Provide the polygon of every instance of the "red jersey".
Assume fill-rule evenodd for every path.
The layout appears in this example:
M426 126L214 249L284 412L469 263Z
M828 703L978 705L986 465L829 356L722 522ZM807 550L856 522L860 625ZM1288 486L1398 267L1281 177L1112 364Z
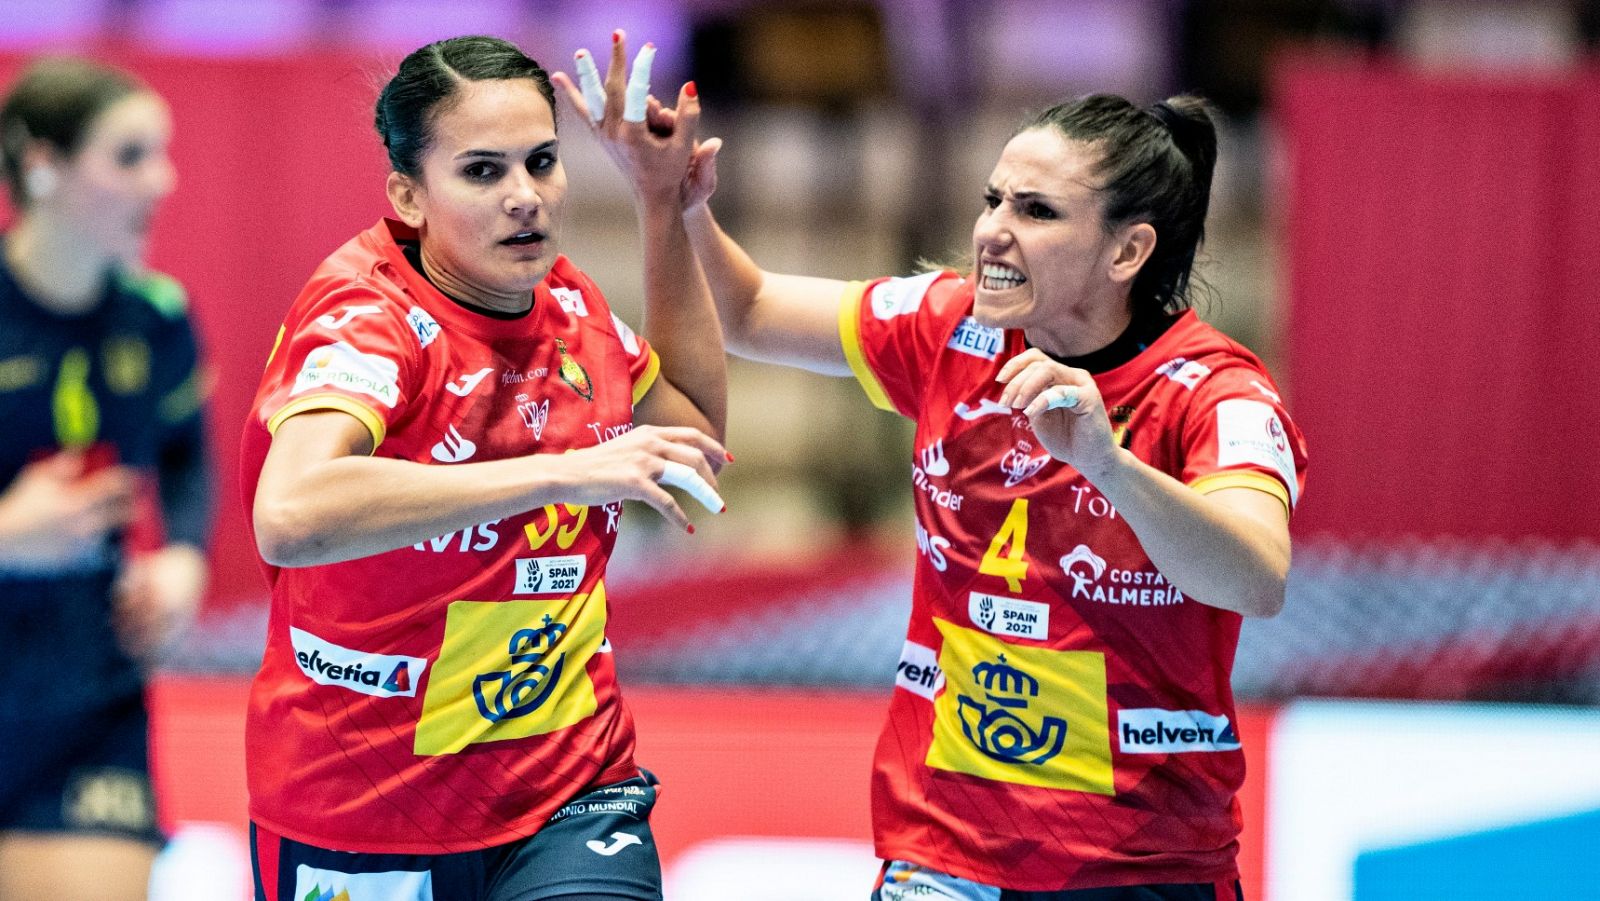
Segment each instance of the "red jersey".
M247 765L252 819L285 836L322 847L373 853L437 854L484 848L534 834L556 809L587 787L635 776L633 723L620 700L606 637L605 566L615 541L621 503L594 508L556 504L348 562L299 568L263 567L272 594L267 647L250 695L247 723ZM442 295L408 262L397 242L416 239L404 225L385 220L354 238L322 263L288 313L245 426L242 473L247 515L273 430L291 415L310 410L340 410L355 416L372 432L374 455L440 466L589 447L632 429L632 409L659 371L653 350L611 314L595 284L562 256L535 291L532 312L514 320L470 312Z
M1240 812L1234 796L1245 775L1229 679L1242 617L1187 598L1158 571L1116 509L1076 470L1050 457L1021 412L1000 405L999 369L1027 347L1023 333L982 326L972 316L974 285L948 272L853 285L841 307L840 332L851 368L875 404L917 421L912 471L919 549L910 622L887 723L875 756L872 790L876 852L1010 890L1044 891L1146 883L1206 882L1234 878ZM1236 485L1261 489L1292 508L1303 483L1304 446L1258 358L1187 311L1134 359L1096 377L1119 442L1142 460L1202 493Z

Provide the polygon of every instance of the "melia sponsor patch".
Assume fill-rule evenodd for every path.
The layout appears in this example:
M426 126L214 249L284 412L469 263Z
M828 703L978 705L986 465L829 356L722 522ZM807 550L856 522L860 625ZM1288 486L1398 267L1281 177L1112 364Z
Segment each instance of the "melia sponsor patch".
M1232 466L1251 465L1265 467L1277 473L1288 488L1291 504L1297 501L1298 483L1295 474L1293 454L1288 436L1273 406L1261 401L1235 398L1221 401L1217 406L1218 466L1224 469Z

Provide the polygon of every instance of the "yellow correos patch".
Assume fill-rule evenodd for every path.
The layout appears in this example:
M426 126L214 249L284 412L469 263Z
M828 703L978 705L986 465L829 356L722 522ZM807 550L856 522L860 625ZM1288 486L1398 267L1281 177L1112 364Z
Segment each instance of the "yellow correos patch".
M444 642L429 679L413 748L418 755L455 754L470 745L547 734L583 721L598 709L586 664L603 643L606 620L603 582L590 594L555 599L490 602L454 601L448 608Z
M935 619L943 640L938 662L946 680L944 691L936 698L933 740L925 761L931 767L1010 783L1111 795L1115 793L1111 757L1104 654L1090 651L1064 651L1013 645L987 634Z

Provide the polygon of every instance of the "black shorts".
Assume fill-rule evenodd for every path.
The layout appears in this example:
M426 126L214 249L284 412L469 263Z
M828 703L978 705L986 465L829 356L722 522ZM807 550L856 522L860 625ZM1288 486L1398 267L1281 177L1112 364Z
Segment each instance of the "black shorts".
M255 876L254 901L331 901L347 897L364 901L535 901L594 895L639 901L662 901L662 879L659 858L648 820L657 792L655 778L642 770L642 776L589 791L562 807L535 836L477 851L435 855L356 853L325 849L284 838L252 822L251 829L252 860Z
M67 716L47 712L34 718L0 720L0 832L72 833L120 836L159 846L165 841L157 825L154 796L151 785L148 749L148 717L141 697L135 696L95 712Z

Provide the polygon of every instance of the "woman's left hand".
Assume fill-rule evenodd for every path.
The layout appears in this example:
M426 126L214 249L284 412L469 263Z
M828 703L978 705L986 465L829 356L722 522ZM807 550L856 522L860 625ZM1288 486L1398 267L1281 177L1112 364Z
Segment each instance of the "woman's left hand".
M115 587L115 627L124 650L135 659L151 660L173 643L192 622L198 610L206 579L207 568L204 555L199 549L185 544L172 544L150 554L135 557L127 561Z
M648 93L648 72L655 51L648 43L635 62L632 78L627 77L626 39L620 30L614 36L610 63L598 93L591 84L588 94L565 73L554 72L551 79L629 181L637 199L645 203L667 202L683 205L687 176L696 157L715 154L714 141L703 147L696 140L701 107L692 81L679 90L676 107L666 107ZM580 72L591 63L587 49L576 54ZM602 105L597 117L592 106Z
M995 380L1006 384L999 401L1006 406L1023 411L1043 446L1056 459L1073 466L1092 481L1114 463L1119 450L1102 397L1090 373L1057 362L1037 348L1031 348L1006 362Z

